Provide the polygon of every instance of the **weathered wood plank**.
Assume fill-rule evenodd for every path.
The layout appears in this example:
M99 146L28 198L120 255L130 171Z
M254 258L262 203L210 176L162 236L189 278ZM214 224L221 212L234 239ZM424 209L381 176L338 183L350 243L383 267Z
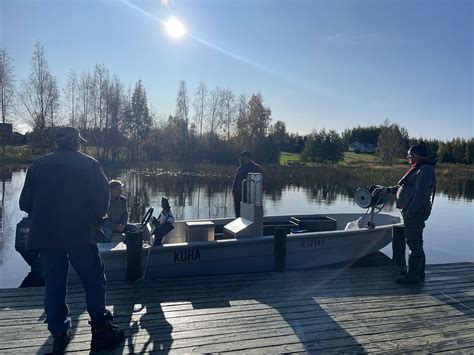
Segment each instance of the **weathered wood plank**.
M180 323L173 321L171 323L173 330L173 338L188 338L199 337L208 335L227 334L237 332L240 328L244 326L246 331L257 331L262 328L269 329L287 327L296 320L299 327L308 326L327 326L327 324L334 324L334 320L329 317L315 317L314 313L307 312L307 314L290 313L286 314L277 314L272 316L255 318L249 320L244 318L230 321L227 319L222 322L215 322L211 324L207 322L195 322L191 327L189 323ZM377 319L377 327L382 325L386 329L399 326L399 324L404 322L417 323L439 319L449 319L453 320L466 316L456 310L446 307L435 312L417 312L414 310L413 314L408 315L402 314L395 317L386 317ZM164 320L154 319L147 319L145 329L141 326L140 319L137 319L138 326L142 329L153 332L155 334L169 333L169 326L164 325ZM23 339L24 335L20 331L25 327L22 325L8 327L2 335L6 339L0 339L0 349L5 347L4 343ZM359 328L363 326L372 327L375 319L360 319L341 321L337 323L346 330L354 327ZM32 333L28 340L39 338L42 340L49 334L43 324L32 325ZM89 328L83 320L82 325L75 328L75 334L89 334ZM125 327L129 327L129 323L116 323Z
M315 283L313 287L308 287L311 285L307 279L299 280L300 279L281 280L278 282L270 282L242 285L228 285L228 287L222 287L218 285L196 285L191 289L186 289L159 287L152 289L142 287L138 284L132 292L139 293L143 296L148 295L155 297L157 292L164 301L168 297L170 301L180 297L199 297L202 295L226 294L230 296L247 292L265 292L265 290L274 290L274 292L288 292L288 289L296 290L311 291L319 293L328 292L326 293L336 292L340 298L342 292L350 293L351 297L355 291L362 294L369 292L375 292L375 290L400 289L400 286L396 285L392 279L386 277L384 280L372 280L368 284L367 279L343 281L338 279L322 284ZM43 288L35 296L37 297L19 295L7 298L0 301L0 308L25 306L29 307L37 305L41 307L43 300ZM433 285L445 285L461 283L463 284L474 281L474 276L468 275L466 276L440 280L438 281L428 280L423 285L407 288L412 291L423 290ZM83 292L68 295L68 301L70 304L76 301L83 301ZM108 291L108 300L122 299L124 292L118 292Z
M290 310L312 311L316 307L325 312L336 312L343 313L344 309L354 312L362 313L421 307L434 306L442 304L449 304L457 306L459 302L468 302L472 300L471 296L465 296L463 289L457 290L451 289L448 297L442 292L438 294L406 296L405 299L398 296L390 296L368 302L358 300L341 303L327 304L318 302L311 296L288 298L246 300L242 301L236 300L229 303L227 307L222 307L222 304L210 303L200 307L196 311L195 306L188 304L173 306L162 305L159 301L144 303L141 298L131 299L122 306L113 306L122 314L126 309L128 313L132 313L134 303L146 305L148 314L152 315L166 312L168 318L207 317L218 317L223 314L231 314L235 317L240 317L241 313L252 312L257 313L261 311L265 312L269 309L273 308L283 312ZM31 310L20 310L1 311L11 317L3 319L0 328L13 326L20 317L24 320L29 319L33 322L43 315L42 309L35 309ZM71 316L76 317L80 314L80 319L87 319L87 315L79 308L71 308ZM144 314L143 310L134 312L135 317Z
M331 298L325 297L321 299L312 292L292 292L289 296L287 291L280 293L276 292L273 294L266 293L260 296L259 292L243 294L244 295L234 295L234 299L226 299L225 297L208 299L204 298L196 299L192 303L188 301L168 304L159 300L157 296L144 296L141 292L137 295L133 294L122 298L119 303L114 304L114 307L119 307L123 308L135 303L146 304L149 308L156 307L160 307L164 310L169 311L175 310L179 311L200 308L204 309L219 306L233 305L235 306L242 305L258 305L264 303L279 307L281 302L294 302L308 300L313 303L313 298L319 305L323 305L328 302L333 306L346 303L357 306L368 304L376 305L377 303L395 302L399 305L403 305L403 299L410 300L412 296L417 294L408 289L397 287L392 293L385 289L381 291L373 292L367 297L358 297L354 299L346 296L340 303L336 294ZM425 297L448 298L447 293L451 297L457 297L458 293L462 295L467 286L474 287L472 283L466 285L462 284L459 288L452 285L443 284L423 289L428 294L419 294ZM32 309L27 307L25 308L14 308L0 311L1 327L7 325L6 320L19 317L30 318L35 318L40 317L43 313L41 308ZM81 312L85 309L84 296L83 296L80 303L69 303L71 307L71 316ZM392 300L396 297L396 301Z
M129 337L124 347L118 349L119 353L159 349L174 352L247 352L251 353L274 352L370 352L448 351L471 349L474 330L474 263L429 266L429 277L422 286L402 287L395 285L396 269L390 267L337 270L306 270L282 274L270 273L177 279L166 279L159 282L144 281L137 284L113 283L108 293L110 305L115 308L117 325L128 329ZM1 353L42 352L48 351L52 341L42 320L42 289L0 291L0 305L13 307L9 310L0 310L0 349ZM88 351L90 339L88 317L84 310L84 295L80 287L73 285L70 294L71 315L74 319L74 339L67 350L80 352ZM27 327L29 338L23 336Z
M172 333L172 340L169 334L153 334L153 341L163 344L169 342L169 346L175 349L182 347L187 348L191 342L195 346L215 346L219 344L233 348L238 345L228 345L233 342L240 343L244 342L247 344L252 341L259 340L263 342L270 342L274 343L275 339L271 338L284 336L291 337L295 335L295 330L288 326L270 329L268 327L250 331L246 330L238 332L233 332L222 335L222 334L205 333L197 337L190 334L186 337L179 337ZM359 337L360 336L370 336L371 339L377 336L383 336L385 341L392 338L388 335L389 333L396 337L399 336L400 325L386 325L382 328L377 325L358 326L354 328L350 329L350 334L336 323L332 322L324 326L320 324L304 327L304 337L308 337L308 342L312 339L310 335L317 337L319 341L324 340L328 341L332 339ZM465 319L458 318L454 319L441 319L418 321L403 323L403 332L412 336L416 333L421 333L425 332L425 328L430 328L428 334L438 331L446 332L446 329L464 329L465 325ZM44 342L42 339L36 342L30 339L20 344L10 343L13 347L22 346L41 346ZM91 339L89 335L76 335L74 343L87 342ZM148 334L142 335L138 334L134 339L134 343L146 342L149 338ZM71 349L78 345L80 351L86 344L75 344ZM473 328L474 324L470 324L469 330ZM301 339L301 333L296 335ZM346 343L343 343L347 345L347 340L342 340ZM226 351L219 348L219 351Z
M221 287L227 284L230 285L254 283L258 281L268 282L288 279L285 275L290 275L292 279L296 279L302 278L305 280L311 279L316 284L321 280L342 280L346 279L355 281L359 278L366 279L367 275L374 278L381 277L386 277L391 272L392 276L396 276L397 269L393 267L366 267L368 268L317 270L291 271L284 275L273 273L260 273L232 275L191 277L186 278L146 280L137 283L117 282L112 282L108 284L108 289L110 293L117 289L120 293L126 290L134 290L138 284L141 287L148 287L165 289L179 287L187 288L196 284L208 284ZM450 273L458 277L472 275L474 271L474 263L466 263L463 267L440 268L436 265L428 265L426 274L436 276L445 273ZM0 298L18 293L25 295L30 293L34 295L38 294L38 288L30 288L28 289L13 289L1 290L0 294ZM68 290L70 294L77 292L83 292L82 287L77 284L69 285Z

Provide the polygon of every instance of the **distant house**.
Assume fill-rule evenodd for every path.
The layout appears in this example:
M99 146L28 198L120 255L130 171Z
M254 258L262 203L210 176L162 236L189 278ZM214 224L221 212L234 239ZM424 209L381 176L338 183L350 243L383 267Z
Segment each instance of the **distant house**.
M376 151L376 147L372 144L368 143L364 143L356 141L354 142L349 144L348 149L350 152L361 153L373 153Z
M13 127L11 123L0 123L0 142L3 143L17 145L26 143L26 136L22 134L17 132L13 132Z

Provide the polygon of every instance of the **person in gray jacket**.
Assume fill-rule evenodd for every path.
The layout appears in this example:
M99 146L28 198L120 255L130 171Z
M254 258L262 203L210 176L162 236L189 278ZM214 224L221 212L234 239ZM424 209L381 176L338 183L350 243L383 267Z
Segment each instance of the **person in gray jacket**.
M94 159L80 152L80 143L85 141L73 127L58 127L55 134L57 150L53 153L40 157L28 170L19 203L21 210L27 212L31 221L29 247L39 251L42 274L46 283L44 303L48 328L54 339L52 353L63 353L71 337L71 320L68 316L69 311L66 300L69 263L74 268L81 281L86 293L87 310L91 319L92 336L91 349L97 351L113 347L124 340L124 333L111 323L112 315L105 309L106 285L104 267L95 238L103 217L106 213L109 201L109 193L108 184L100 164Z
M138 232L139 228L134 224L128 223L128 211L126 198L122 194L123 182L114 179L109 182L110 196L109 206L107 212L107 218L101 226L101 230L109 241L114 233L121 233Z
M404 221L406 242L410 250L408 266L408 273L403 277L395 281L400 284L416 284L425 278L425 269L426 259L423 247L423 230L425 226L425 222L430 216L434 197L436 182L434 163L428 159L428 155L426 146L423 141L413 146L408 150L408 159L411 166L396 186L391 187L391 191L397 195L396 204L397 208L401 209L401 213Z

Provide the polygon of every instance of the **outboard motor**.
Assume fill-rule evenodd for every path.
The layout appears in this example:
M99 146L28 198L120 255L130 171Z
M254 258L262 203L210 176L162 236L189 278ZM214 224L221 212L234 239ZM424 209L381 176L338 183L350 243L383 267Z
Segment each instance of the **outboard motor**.
M30 226L30 221L28 217L24 217L17 225L16 229L15 246L15 250L21 254L23 254L22 255L28 251L29 238Z
M15 249L23 258L29 266L30 266L31 270L25 278L20 286L21 287L31 287L44 286L44 282L41 273L41 269L39 259L39 250L30 250L29 246L30 226L30 221L28 217L24 217L17 225L16 229L15 244Z
M360 187L355 191L354 198L355 203L360 207L366 209L370 209L370 219L367 225L367 228L374 228L375 224L373 221L375 214L380 212L384 206L390 198L391 194L391 190L390 188L378 185L372 185L368 187Z

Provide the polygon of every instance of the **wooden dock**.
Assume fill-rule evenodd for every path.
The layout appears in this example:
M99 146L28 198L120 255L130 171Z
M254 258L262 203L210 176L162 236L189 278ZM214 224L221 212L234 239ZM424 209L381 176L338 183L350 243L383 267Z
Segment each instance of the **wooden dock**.
M244 352L249 353L336 353L433 352L474 353L474 263L457 263L427 266L427 280L421 286L401 286L396 284L397 270L391 266L310 270L281 273L266 273L142 281L134 284L122 282L109 283L107 306L115 312L115 323L125 330L127 338L124 344L111 353L169 352L174 353ZM50 350L52 340L43 321L45 316L42 308L43 288L0 290L0 353L44 353ZM73 284L69 289L68 301L73 322L73 339L66 350L73 352L89 352L90 332L82 288Z

